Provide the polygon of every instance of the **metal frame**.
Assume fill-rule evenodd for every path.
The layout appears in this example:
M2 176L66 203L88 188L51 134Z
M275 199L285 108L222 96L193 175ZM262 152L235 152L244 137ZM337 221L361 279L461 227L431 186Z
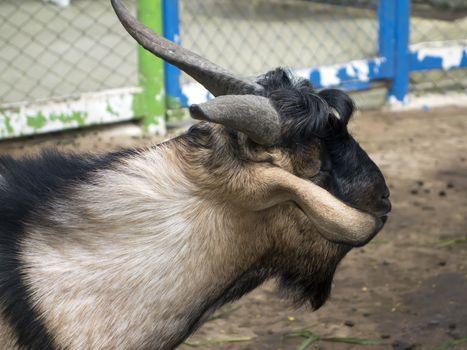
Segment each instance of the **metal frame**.
M410 27L411 0L380 0L377 12L379 27L379 57L352 61L346 63L316 67L294 69L295 74L309 79L316 88L336 87L348 90L363 90L371 88L376 82L385 81L389 83L388 102L405 103L409 92L409 78L411 72L431 70L467 68L467 45L462 45L433 47L424 43L413 45L409 45ZM180 71L166 63L166 83L169 100L169 108L173 105L186 107L188 99L180 85ZM163 0L165 8L171 9L165 12L165 30L167 37L179 43L179 27L178 0ZM451 59L454 53L455 59ZM210 96L206 93L206 98Z
M79 94L65 98L0 105L0 139L10 138L64 130L93 125L119 122L134 119L141 119L144 129L153 133L165 133L166 97L164 66L163 62L139 47L138 52L138 66L139 86L88 93ZM159 33L163 33L163 21L162 0L138 0L138 18L147 26Z

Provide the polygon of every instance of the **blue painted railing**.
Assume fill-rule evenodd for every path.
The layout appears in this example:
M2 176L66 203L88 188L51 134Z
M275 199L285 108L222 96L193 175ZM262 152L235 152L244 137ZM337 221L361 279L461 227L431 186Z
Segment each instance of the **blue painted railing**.
M171 64L165 63L165 76L166 96L168 96L168 101L167 106L169 109L187 105L187 98L183 95L180 84L180 70ZM163 0L163 15L164 21L163 26L164 36L168 39L180 45L180 37L179 0Z
M406 101L410 89L409 80L411 72L431 70L467 68L467 46L445 47L427 47L409 44L410 28L411 0L380 0L377 13L379 26L379 53L378 57L327 66L295 69L297 75L308 78L316 88L336 87L348 90L363 90L371 88L376 82L387 81L389 85L388 99L402 103ZM189 100L180 85L180 71L169 64L166 64L166 87L169 98L169 108L174 105L181 106L187 106ZM178 0L163 0L164 6L164 30L167 38L179 43L179 17ZM175 101L172 105L170 101Z

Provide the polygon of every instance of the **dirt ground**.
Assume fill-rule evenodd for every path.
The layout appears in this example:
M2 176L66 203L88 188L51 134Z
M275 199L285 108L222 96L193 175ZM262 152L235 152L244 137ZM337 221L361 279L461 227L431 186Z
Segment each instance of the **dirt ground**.
M394 210L384 230L366 247L353 250L343 261L337 271L331 299L318 311L313 313L306 309L293 309L289 302L278 299L273 283L268 283L239 301L222 309L180 348L254 350L285 349L467 349L467 110L445 108L426 112L365 112L357 115L352 124L353 133L382 170L388 180ZM159 141L157 137L141 137L136 126L126 125L121 127L103 128L0 143L0 153L10 153L19 156L52 145L67 149L101 151Z

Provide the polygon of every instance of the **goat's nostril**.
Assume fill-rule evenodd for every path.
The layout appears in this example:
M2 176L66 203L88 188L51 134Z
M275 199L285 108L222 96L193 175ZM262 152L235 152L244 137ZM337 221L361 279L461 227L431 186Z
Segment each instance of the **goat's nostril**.
M383 199L388 199L390 197L390 193L389 189L385 189L387 190L383 193L382 198Z
M381 201L385 210L385 214L389 213L391 211L392 207L392 205L389 199L388 200L389 195L388 197L384 198L383 197Z

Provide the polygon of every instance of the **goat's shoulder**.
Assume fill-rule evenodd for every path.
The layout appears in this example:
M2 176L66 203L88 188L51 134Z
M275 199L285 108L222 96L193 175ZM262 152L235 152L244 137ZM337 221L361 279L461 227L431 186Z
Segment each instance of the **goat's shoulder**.
M123 158L127 157L135 151L128 150L99 155L67 153L60 152L54 149L45 151L38 155L15 159L10 156L0 156L0 223L6 224L6 220L10 221L22 220L32 210L39 205L47 203L49 199L59 196L65 192L72 186L78 182L84 182L88 180L91 174L101 169L108 168Z

